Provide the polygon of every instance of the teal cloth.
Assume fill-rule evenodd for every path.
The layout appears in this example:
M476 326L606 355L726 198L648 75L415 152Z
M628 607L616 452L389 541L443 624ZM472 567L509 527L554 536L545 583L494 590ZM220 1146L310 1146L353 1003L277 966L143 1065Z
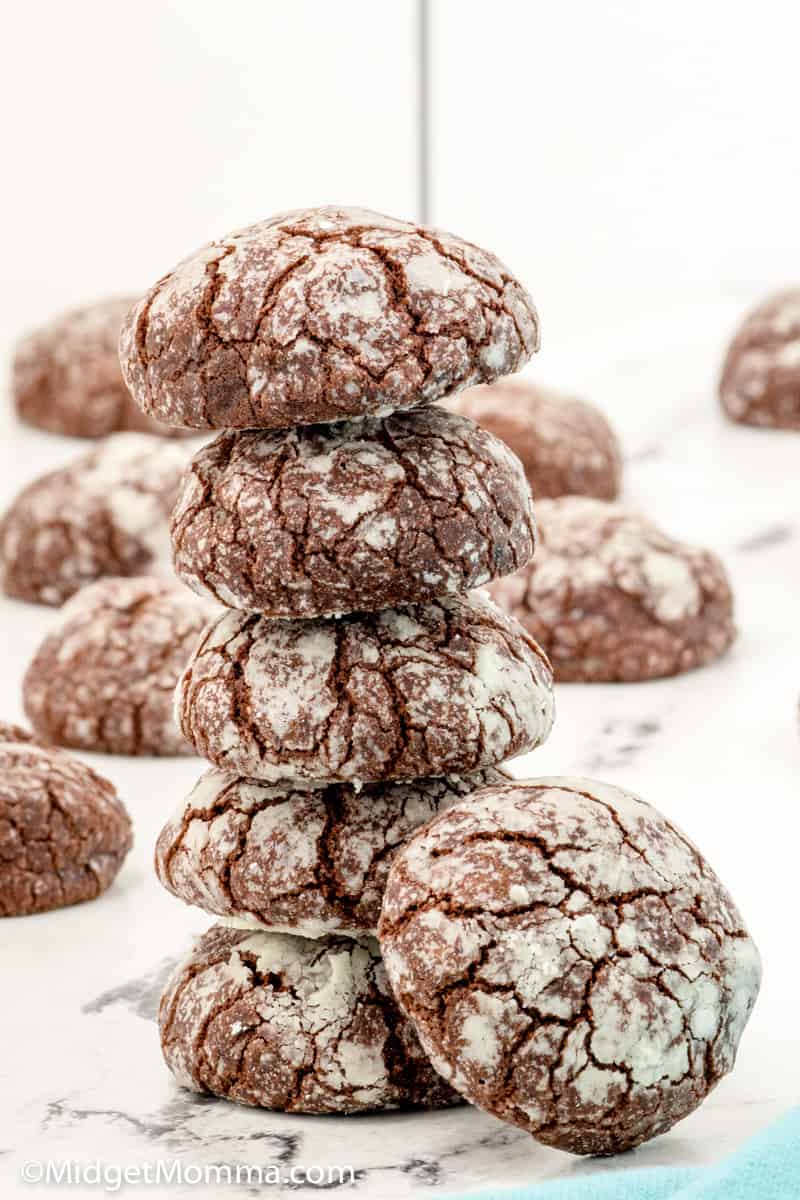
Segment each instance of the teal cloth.
M800 1109L796 1109L755 1137L719 1164L700 1168L647 1168L588 1175L517 1188L474 1192L446 1200L800 1200Z

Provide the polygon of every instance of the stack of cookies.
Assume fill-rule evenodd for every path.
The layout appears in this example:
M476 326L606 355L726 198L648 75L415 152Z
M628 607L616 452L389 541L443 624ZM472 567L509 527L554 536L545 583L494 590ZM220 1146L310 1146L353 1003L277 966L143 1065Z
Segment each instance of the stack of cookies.
M177 689L177 716L184 736L213 765L159 837L155 860L160 879L173 894L220 917L172 979L160 1005L161 1042L169 1068L184 1086L286 1111L339 1112L455 1103L459 1096L430 1066L413 1026L392 997L375 936L386 875L394 853L417 828L478 788L506 781L499 764L540 744L553 721L552 676L546 656L518 624L471 590L520 568L533 555L535 532L530 495L520 463L499 440L467 418L429 405L444 396L517 370L537 347L537 318L528 294L494 257L455 237L363 211L330 208L285 214L207 246L164 277L130 313L122 329L121 356L125 379L145 412L170 425L223 431L196 455L185 477L171 526L176 571L191 588L227 609L206 628Z

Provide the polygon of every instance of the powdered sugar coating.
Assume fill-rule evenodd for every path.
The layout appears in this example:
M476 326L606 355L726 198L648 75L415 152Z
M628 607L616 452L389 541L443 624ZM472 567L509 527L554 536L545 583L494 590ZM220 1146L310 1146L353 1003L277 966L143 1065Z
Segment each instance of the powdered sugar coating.
M758 426L800 430L800 287L779 292L767 299L748 315L736 335L727 353L720 382L720 400L727 415L736 421Z
M521 378L513 378L468 390L446 402L446 407L475 421L503 440L520 460L536 499L577 493L611 501L619 494L622 471L622 456L616 436L602 412L589 403Z
M16 347L12 370L12 395L20 418L29 424L55 433L90 438L103 437L117 431L138 431L174 435L172 431L144 414L133 399L122 378L118 352L119 334L123 318L138 298L126 297L101 301L60 315L22 339Z
M438 1077L425 1058L412 1027L399 1013L389 990L376 941L329 937L316 941L281 934L236 930L216 925L200 939L188 960L176 971L161 1000L159 1018L162 1048L168 1066L181 1086L251 1105L288 1112L349 1113L404 1107L442 1107L459 1102L458 1096Z
M367 784L357 790L350 783L319 786L287 783L271 786L214 769L204 775L160 833L155 852L155 869L162 884L177 897L206 911L253 926L316 938L332 933L360 936L376 932L386 874L396 851L414 830L462 797L490 783L501 783L508 777L493 768L472 775L386 784Z
M539 539L536 558L515 575L490 583L488 590L500 607L517 618L549 654L557 680L636 681L671 675L705 665L726 651L734 639L733 600L725 569L713 553L678 542L663 533L646 518L622 506L582 497L565 497L536 504Z
M200 249L162 278L130 313L123 328L119 352L126 381L143 410L170 424L201 428L280 428L417 407L455 390L517 370L538 347L538 320L530 297L495 256L449 234L359 209L325 207L280 214Z
M38 735L58 745L109 753L144 755L172 755L192 752L174 724L173 696L177 680L214 609L181 586L146 577L102 580L82 590L63 608L57 627L47 636L31 662L23 681L23 696L27 717Z
M27 915L93 899L110 886L132 845L131 821L112 784L84 764L59 751L51 750L33 743L4 741L0 746L0 916Z
M168 518L176 497L179 478L190 457L187 447L144 434L122 433L110 436L69 466L48 473L22 489L0 523L0 584L7 595L40 604L60 605L83 586L105 576L123 576L139 574L164 561L168 552Z
M540 1141L579 1154L616 1153L663 1132L692 1111L734 1064L738 1042L759 992L760 959L733 901L695 846L663 816L637 797L618 788L583 779L543 778L492 788L458 802L411 838L396 856L387 881L379 933L388 976L400 1006L412 1020L436 1069L473 1103L529 1131Z
M531 750L548 736L554 717L550 667L536 643L486 599L476 595L420 606L300 622L269 620L231 610L208 628L176 691L176 715L187 740L217 767L264 780L371 781L466 773Z
M530 493L520 465L502 442L466 419L432 408L381 419L369 419L276 432L251 430L225 432L198 453L184 477L172 524L175 572L194 590L232 607L277 616L302 617L381 608L465 591L524 565L534 550L535 529Z

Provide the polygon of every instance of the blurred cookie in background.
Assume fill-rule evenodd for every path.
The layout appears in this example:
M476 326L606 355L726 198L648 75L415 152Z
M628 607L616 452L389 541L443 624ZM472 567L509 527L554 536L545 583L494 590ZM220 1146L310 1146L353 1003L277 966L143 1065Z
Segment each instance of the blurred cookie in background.
M721 404L727 415L734 421L757 426L800 431L800 287L781 291L769 297L747 316L733 339L724 362L719 388Z
M173 696L178 679L215 608L180 585L148 577L104 579L82 590L63 607L59 624L43 641L26 672L23 684L24 710L36 734L49 743L88 751L144 756L191 754L191 749L179 732L173 716Z
M27 424L54 433L76 437L97 438L119 431L141 431L176 437L185 431L173 430L143 413L131 396L122 378L118 353L119 335L123 317L138 298L129 297L104 300L61 314L21 339L17 345L12 363L12 394L18 417Z
M0 745L9 744L25 743L34 745L41 744L36 736L26 728L17 724L0 720Z
M584 401L521 378L513 378L470 389L447 400L444 407L472 419L504 441L521 460L535 498L576 494L611 500L618 496L621 484L622 456L616 435L600 410Z
M0 750L0 917L28 915L93 899L110 887L132 845L132 829L129 814L109 781L84 764L57 750L50 750L29 742L3 741Z
M571 496L541 501L536 507L539 541L535 558L514 575L495 581L486 588L497 604L518 620L547 653L557 681L634 682L678 674L711 662L727 650L735 638L732 592L724 567L714 553L679 542L665 534L647 518L620 505L583 497Z
M0 521L0 588L12 598L48 605L60 605L83 586L105 576L130 576L152 570L157 563L169 563L168 519L176 499L181 474L190 457L189 447L144 434L120 433L109 437L68 466L49 472L23 488Z

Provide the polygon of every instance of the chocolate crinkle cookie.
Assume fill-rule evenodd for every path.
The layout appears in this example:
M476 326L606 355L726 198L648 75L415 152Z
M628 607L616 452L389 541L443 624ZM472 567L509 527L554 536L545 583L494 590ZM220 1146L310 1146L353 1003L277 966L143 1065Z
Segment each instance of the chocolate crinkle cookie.
M615 433L600 410L583 400L546 388L524 379L509 379L468 390L446 402L446 407L475 421L505 442L519 458L536 499L570 494L585 495L606 500L615 500L621 487L622 457Z
M156 844L155 865L159 879L168 890L187 903L243 924L315 938L332 932L358 937L376 932L385 880L393 855L414 830L459 799L489 784L507 782L508 776L491 767L474 775L367 785L357 791L351 784L311 785L287 783L273 786L217 770L206 773L162 831Z
M103 437L117 431L140 431L171 435L175 433L142 412L123 381L119 362L118 345L122 319L138 298L129 297L106 300L65 313L25 337L17 345L12 366L12 394L19 417L28 424L58 434L91 438Z
M195 652L176 691L176 711L183 733L198 753L219 767L264 780L374 781L467 773L531 750L548 736L554 716L550 666L538 645L485 598L476 595L426 605L310 621L278 621L231 610L210 626Z
M181 586L148 577L103 580L82 590L61 611L59 624L45 639L28 667L22 687L26 715L38 736L61 746L115 754L142 755L171 755L192 753L173 721L173 695L177 681L213 609Z
M36 603L59 606L83 586L105 576L126 576L144 573L169 557L168 523L182 472L190 457L187 447L144 434L123 433L112 435L72 464L44 475L21 491L0 522L0 583L7 596Z
M330 937L315 941L282 934L237 930L216 925L200 938L188 960L178 968L161 1000L159 1016L162 1049L168 1067L182 1086L245 1104L289 1112L318 1113L352 1113L395 1108L438 1108L458 1103L460 1098L436 1073L426 1059L413 1028L399 1012L389 989L376 941Z
M521 567L533 554L535 530L530 492L520 465L503 443L467 419L432 408L391 417L302 427L277 433L255 431L225 432L196 455L183 481L172 524L175 570L188 586L231 607L287 617L311 617L346 611L371 610L462 592Z
M111 783L88 767L59 751L52 751L31 743L4 741L0 745L0 916L29 915L95 898L111 885L132 844L131 820Z
M24 727L10 722L0 721L0 745L7 743L16 743L41 744L36 736L31 731Z
M412 837L394 859L386 887L379 935L391 988L439 1073L472 1103L530 1132L540 1142L578 1154L609 1154L627 1150L663 1132L694 1110L733 1065L738 1044L759 990L759 955L731 898L696 847L656 810L628 792L588 780L555 778L493 788L456 803Z
M713 553L670 539L644 517L618 505L581 497L566 497L536 503L539 542L535 559L513 576L493 582L488 589L499 606L518 619L549 655L557 681L639 681L676 674L705 665L727 651L735 637L732 593L724 567Z
M326 207L286 213L251 226L200 249L163 277L131 311L122 330L120 352L124 378L143 410L170 425L198 428L279 428L412 408L465 386L485 382L520 368L538 347L538 321L530 296L493 255L449 234L359 209Z
M766 300L745 319L728 350L720 381L720 398L724 410L732 420L751 425L800 431L800 287L777 293Z

